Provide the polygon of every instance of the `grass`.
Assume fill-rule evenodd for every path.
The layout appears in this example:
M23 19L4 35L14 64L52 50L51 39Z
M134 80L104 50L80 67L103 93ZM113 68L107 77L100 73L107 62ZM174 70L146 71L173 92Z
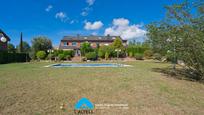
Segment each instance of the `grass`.
M125 68L51 68L44 68L45 65L49 65L49 63L34 63L30 64L26 63L16 64L10 64L0 65L0 115L17 114L26 115L65 114L74 114L73 110L75 104L80 98L85 97L89 99L92 103L99 104L128 104L129 108L128 110L114 109L115 108L95 111L95 114L127 114L131 115L138 114L165 114L170 115L175 114L192 115L190 114L200 115L204 115L204 85L200 83L186 80L181 80L169 77L164 74L154 71L153 68L165 68L171 65L168 64L157 63L150 61L137 61L135 62L126 62L125 64L133 65L133 67ZM61 110L60 106L63 102L65 105L65 111Z

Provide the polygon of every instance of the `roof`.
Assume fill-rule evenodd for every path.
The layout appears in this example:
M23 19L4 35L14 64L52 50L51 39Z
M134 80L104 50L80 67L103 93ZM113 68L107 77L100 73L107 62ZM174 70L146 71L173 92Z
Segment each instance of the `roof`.
M2 33L3 34L5 38L7 38L8 41L10 41L10 39L0 28L0 33Z
M61 41L83 41L81 42L86 41L94 41L92 42L97 41L101 42L99 41L104 42L102 41L111 42L115 40L113 39L117 39L115 38L119 37L123 42L127 42L127 40L122 40L120 36L65 36L64 37Z

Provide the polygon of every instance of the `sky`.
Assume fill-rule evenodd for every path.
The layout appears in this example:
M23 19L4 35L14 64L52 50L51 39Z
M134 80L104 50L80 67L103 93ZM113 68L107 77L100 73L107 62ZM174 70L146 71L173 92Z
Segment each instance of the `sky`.
M173 4L179 0L0 0L1 4L0 11L0 28L12 39L9 41L15 45L19 44L20 40L20 32L23 32L23 40L31 44L32 38L40 36L45 36L52 40L54 46L58 46L63 36L76 36L77 34L84 35L118 35L127 40L138 39L145 38L146 30L144 26L152 22L161 20L165 15L165 10L163 6Z

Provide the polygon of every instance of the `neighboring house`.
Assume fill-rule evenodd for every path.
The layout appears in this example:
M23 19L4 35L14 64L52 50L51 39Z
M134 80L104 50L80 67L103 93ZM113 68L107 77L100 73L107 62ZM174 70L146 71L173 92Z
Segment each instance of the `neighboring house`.
M0 28L0 51L4 51L7 50L7 46L9 40L10 42L10 39Z
M96 48L102 46L107 46L113 43L114 41L117 37L121 39L122 41L124 46L128 45L127 44L127 40L122 40L120 36L108 36L110 35L106 36L82 36L76 35L78 36L66 36L61 40L59 48L61 50L75 50L77 54L80 54L80 50L81 44L85 42L89 42L91 44L92 48Z
M61 50L75 50L80 49L82 43L87 42L89 42L91 44L92 48L96 48L100 46L105 46L103 45L107 46L112 44L117 37L121 39L123 43L124 46L128 45L127 44L127 40L122 40L120 36L81 36L77 35L79 36L66 36L61 40L59 48Z

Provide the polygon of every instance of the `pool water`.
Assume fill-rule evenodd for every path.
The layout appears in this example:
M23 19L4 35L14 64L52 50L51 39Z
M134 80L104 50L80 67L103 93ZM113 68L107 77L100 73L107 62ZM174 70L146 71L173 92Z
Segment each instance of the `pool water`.
M73 63L71 64L55 64L50 66L53 67L59 68L64 67L124 67L129 65L118 64L112 63L103 64L101 63L102 64L98 63L86 64L77 64Z

